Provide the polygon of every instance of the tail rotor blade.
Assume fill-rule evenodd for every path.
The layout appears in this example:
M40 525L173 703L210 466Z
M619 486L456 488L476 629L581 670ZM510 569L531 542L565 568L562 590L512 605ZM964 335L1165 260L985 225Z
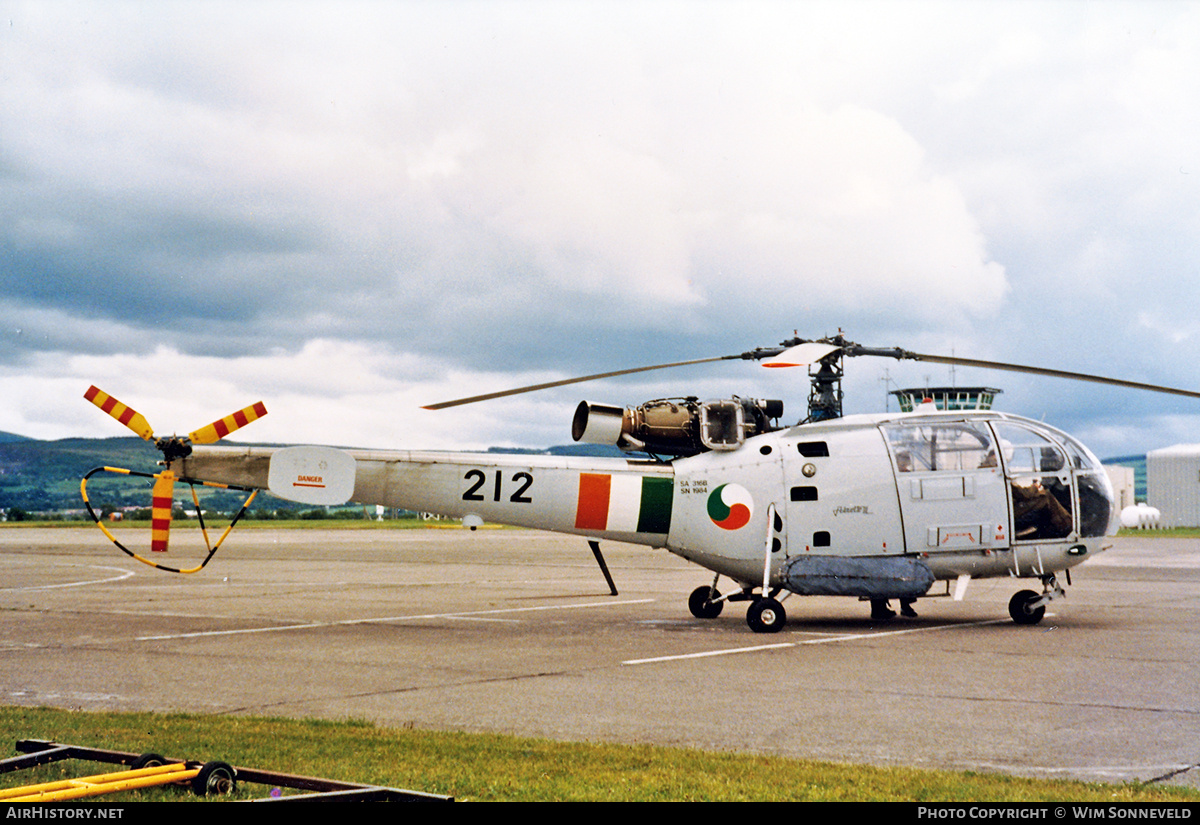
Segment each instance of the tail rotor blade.
M152 440L155 435L146 418L93 385L89 389L83 397L90 402L147 441Z
M156 480L152 490L152 497L151 552L166 552L168 548L168 542L173 506L173 489L176 477L172 470L168 469L155 476Z
M216 421L189 434L190 442L197 444L208 444L213 443L267 414L264 404L261 401Z

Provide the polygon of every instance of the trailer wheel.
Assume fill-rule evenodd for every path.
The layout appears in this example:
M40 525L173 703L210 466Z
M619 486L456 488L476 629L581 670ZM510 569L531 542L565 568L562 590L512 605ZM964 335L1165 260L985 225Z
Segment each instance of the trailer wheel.
M210 761L201 766L200 771L191 781L192 792L199 796L220 795L230 794L236 790L236 771L231 765L220 761Z
M147 752L140 755L131 763L130 768L136 770L144 768L161 766L167 764L167 760L159 754L151 752Z

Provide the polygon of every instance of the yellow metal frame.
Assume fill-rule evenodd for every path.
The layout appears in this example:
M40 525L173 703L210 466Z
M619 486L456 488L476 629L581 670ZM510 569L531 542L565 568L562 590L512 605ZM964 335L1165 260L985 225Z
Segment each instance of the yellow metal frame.
M49 802L83 798L128 790L189 781L200 773L200 766L190 766L186 763L173 763L163 765L103 774L0 790L0 802Z

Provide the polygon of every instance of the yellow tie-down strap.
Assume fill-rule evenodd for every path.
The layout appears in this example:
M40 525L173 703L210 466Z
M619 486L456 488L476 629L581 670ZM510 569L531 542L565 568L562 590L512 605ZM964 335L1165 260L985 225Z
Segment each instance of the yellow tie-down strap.
M169 467L157 474L143 473L122 468L103 466L89 471L81 480L80 492L89 515L109 540L125 554L147 565L167 572L187 574L198 572L206 566L252 503L258 491L247 488L213 482L198 482L203 486L249 493L240 508L215 544L211 544L196 490L196 482L184 479L189 484L199 523L208 554L197 566L185 569L174 567L153 560L128 549L104 524L101 517L92 506L87 494L87 481L99 472L155 479L152 494L151 552L163 552L167 550L173 499L173 485L178 478Z

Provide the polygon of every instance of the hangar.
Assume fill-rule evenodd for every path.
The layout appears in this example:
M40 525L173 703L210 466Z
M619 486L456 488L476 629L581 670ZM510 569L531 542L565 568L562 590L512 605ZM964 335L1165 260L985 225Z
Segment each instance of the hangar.
M1148 452L1146 463L1147 503L1161 511L1162 527L1191 527L1200 526L1200 444L1184 444Z

